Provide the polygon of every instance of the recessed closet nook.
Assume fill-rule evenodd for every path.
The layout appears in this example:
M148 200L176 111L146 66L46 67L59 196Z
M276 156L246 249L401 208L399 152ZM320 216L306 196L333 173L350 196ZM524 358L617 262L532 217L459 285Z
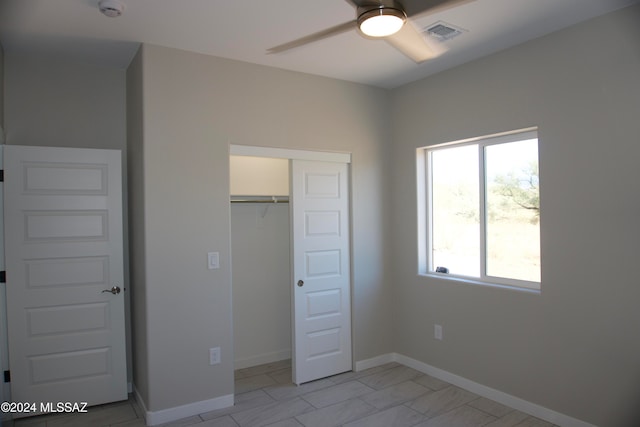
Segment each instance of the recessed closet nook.
M289 194L289 159L230 155L230 191L233 315L235 370L291 358L291 288Z

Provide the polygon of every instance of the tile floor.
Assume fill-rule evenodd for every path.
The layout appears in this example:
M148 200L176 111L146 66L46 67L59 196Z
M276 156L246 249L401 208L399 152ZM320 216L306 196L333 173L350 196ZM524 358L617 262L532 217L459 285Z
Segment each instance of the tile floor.
M298 387L291 383L290 360L236 370L235 381L236 391L235 406L179 420L162 426L169 427L257 427L261 426L280 427L330 427L334 426L355 427L474 427L478 426L497 427L554 427L550 423L533 417L477 395L397 363L391 363L359 372L350 372L304 384ZM46 415L6 422L2 425L9 427L84 427L91 426L140 427L145 426L141 411L134 399L91 408L88 413L71 415L64 414Z

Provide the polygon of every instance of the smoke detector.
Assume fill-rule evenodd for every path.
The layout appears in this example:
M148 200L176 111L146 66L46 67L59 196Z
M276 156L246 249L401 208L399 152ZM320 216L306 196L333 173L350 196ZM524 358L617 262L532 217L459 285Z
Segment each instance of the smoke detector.
M111 17L117 17L121 16L124 10L125 6L123 3L117 0L100 0L98 4L100 12L106 16Z

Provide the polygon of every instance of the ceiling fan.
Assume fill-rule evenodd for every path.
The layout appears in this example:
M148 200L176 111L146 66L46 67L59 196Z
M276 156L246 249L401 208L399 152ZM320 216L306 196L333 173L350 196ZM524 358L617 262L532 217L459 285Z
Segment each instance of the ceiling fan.
M344 0L356 8L356 19L268 49L266 53L275 54L352 30L356 30L364 37L370 39L383 39L417 63L420 63L438 56L446 50L438 41L421 33L411 22L419 17L454 7L474 0Z

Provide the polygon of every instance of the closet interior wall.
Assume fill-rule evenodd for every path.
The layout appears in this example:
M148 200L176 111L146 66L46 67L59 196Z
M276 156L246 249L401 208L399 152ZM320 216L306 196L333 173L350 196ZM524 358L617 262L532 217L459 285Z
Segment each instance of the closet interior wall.
M239 369L290 358L291 354L291 299L289 207L288 202L288 161L280 159L268 159L231 156L231 238L235 369ZM268 202L275 196L278 203Z

